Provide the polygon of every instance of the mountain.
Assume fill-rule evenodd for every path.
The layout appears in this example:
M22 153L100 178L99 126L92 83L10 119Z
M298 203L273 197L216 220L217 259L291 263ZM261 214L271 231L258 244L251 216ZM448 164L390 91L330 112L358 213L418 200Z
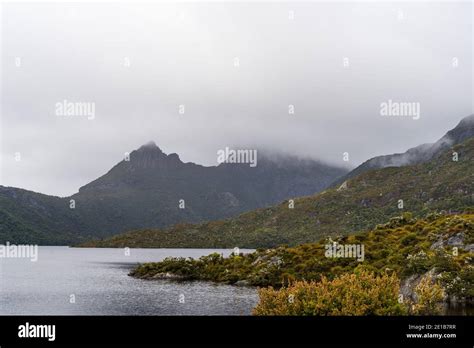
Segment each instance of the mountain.
M426 162L441 154L444 151L455 145L463 142L469 138L474 136L474 114L462 119L456 127L446 133L444 136L434 143L428 144L423 144L408 150L404 153L380 156L375 157L368 160L357 167L344 176L337 179L334 184L339 185L345 181L369 170L390 167L398 167L417 164Z
M370 170L346 181L338 188L331 188L315 195L295 199L293 210L287 201L275 206L245 213L235 218L198 224L181 224L165 229L149 229L134 231L105 240L86 243L83 246L109 247L147 247L234 248L264 248L287 244L292 246L317 241L328 236L340 236L371 228L393 216L409 211L416 216L423 216L430 212L445 210L453 212L472 210L474 195L474 136L420 164Z
M74 231L80 230L79 226L83 224L79 216L73 211L69 209L69 203L67 199L42 194L17 188L0 186L0 244L7 242L19 244L33 243L38 244L55 244L64 245L74 240L78 240L77 235ZM88 235L92 239L92 235Z
M151 142L130 153L129 161L124 159L103 176L80 188L79 192L69 197L59 198L16 188L0 186L0 242L52 244L62 244L75 243L94 238L102 238L132 229L166 227L177 223L206 221L231 217L243 212L272 205L292 197L311 194L323 190L336 178L348 172L344 169L330 166L316 161L287 156L271 156L259 153L257 165L253 167L246 163L224 163L209 167L182 162L177 154L165 154L155 143ZM70 208L71 200L75 202L74 210Z

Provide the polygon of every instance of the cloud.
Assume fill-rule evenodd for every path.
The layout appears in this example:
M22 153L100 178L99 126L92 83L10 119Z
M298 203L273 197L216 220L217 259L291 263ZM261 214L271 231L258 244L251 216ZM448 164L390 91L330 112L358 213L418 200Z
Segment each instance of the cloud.
M418 144L435 141L472 111L472 4L468 3L299 3L199 3L150 4L114 3L91 4L59 3L40 4L8 3L3 7L2 56L2 185L16 186L51 194L70 195L81 186L103 174L123 158L123 154L153 139L166 153L178 153L182 160L211 165L216 164L216 151L227 146L264 149L318 159L343 166L342 152L350 152L350 165L355 166L372 156L403 151ZM420 120L380 117L379 105L387 99L421 103ZM95 103L95 118L56 116L55 104L64 100ZM14 160L15 152L23 154L21 163ZM288 114L289 105L294 105L295 114ZM14 66L18 56L21 60L21 67ZM295 19L289 20L289 11L293 11ZM455 56L459 63L455 68L452 63ZM179 113L180 105L184 106L184 114ZM343 67L345 57L350 65Z

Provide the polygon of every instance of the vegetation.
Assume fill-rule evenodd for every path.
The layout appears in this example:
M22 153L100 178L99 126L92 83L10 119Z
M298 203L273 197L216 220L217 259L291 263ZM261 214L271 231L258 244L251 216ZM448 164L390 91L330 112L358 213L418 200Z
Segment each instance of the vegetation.
M253 311L253 315L313 315L322 316L361 315L402 315L407 313L406 306L399 301L399 280L395 274L376 276L372 272L362 271L356 273L340 275L332 281L323 276L320 282L297 281L286 287L276 290L271 287L259 289L260 301Z
M302 316L310 315L337 316L390 315L404 315L408 314L421 315L442 314L442 303L444 299L444 289L430 276L424 276L415 289L417 301L402 301L400 295L400 281L395 273L387 273L377 276L372 272L363 270L352 273L348 273L335 277L332 281L323 276L320 282L309 281L297 281L280 289L268 288L259 288L259 295L260 300L253 312L254 315L282 315L289 316L293 315Z
M417 296L417 302L412 305L412 309L413 313L423 315L427 315L440 314L442 310L440 303L445 299L445 293L443 288L432 276L428 275L423 277L416 287L415 292Z
M308 291L319 291L314 289L316 282L323 282L325 289L336 284L328 285L327 282L350 273L361 274L372 277L381 277L386 282L389 278L383 278L387 272L395 274L408 289L405 293L405 302L412 300L420 305L411 310L421 314L426 307L431 313L440 296L463 302L474 302L474 266L471 251L474 247L474 213L454 214L430 214L423 219L415 218L408 212L368 231L338 238L326 238L316 243L306 244L294 247L283 246L266 250L261 249L249 254L232 254L228 258L216 253L196 259L186 258L168 258L161 262L141 264L129 274L144 279L175 278L186 280L206 280L234 284L289 289L285 292L291 291L309 286ZM335 242L339 245L364 245L364 261L359 261L355 258L334 258L325 256L326 246ZM428 280L434 283L431 287L427 285ZM438 291L436 283L441 287L443 291ZM429 274L436 278L426 278ZM269 291L263 295L274 294Z
M69 208L69 203L66 199L57 197L49 196L38 193L16 188L0 186L0 243L7 242L19 244L29 244L33 243L51 245L65 245L73 241L83 241L93 237L89 234L85 234L80 238L72 232L75 224L81 224L75 211ZM70 215L69 219L64 219L64 215Z
M474 137L470 139L426 163L403 167L393 167L369 171L347 181L346 188L332 188L313 196L294 199L294 208L291 208L291 202L287 201L273 207L255 210L230 219L196 224L179 224L167 229L146 229L115 236L101 241L92 241L82 245L88 247L110 247L203 248L270 248L286 244L291 246L314 242L326 236L338 237L369 229L404 211L411 211L415 217L422 217L429 213L442 210L456 212L472 210L472 201L474 150ZM418 238L414 235L409 235L402 246L408 246ZM459 161L453 161L453 151L457 152Z

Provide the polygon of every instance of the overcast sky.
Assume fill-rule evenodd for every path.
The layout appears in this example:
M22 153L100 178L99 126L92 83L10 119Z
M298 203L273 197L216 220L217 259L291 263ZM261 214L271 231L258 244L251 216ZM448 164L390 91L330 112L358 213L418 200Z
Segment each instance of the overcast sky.
M4 4L2 14L2 81L1 184L62 196L73 194L81 186L102 175L123 158L123 154L153 139L165 153L179 153L181 160L215 166L217 150L229 147L269 149L353 167L373 156L403 151L418 144L435 141L472 111L473 12L471 2L447 3L340 3L189 3L131 4L59 4ZM420 119L380 116L380 103L388 100L420 103ZM95 103L95 118L56 114L56 104L65 101ZM350 163L343 162L343 152L349 152ZM294 105L295 114L289 114L289 104ZM184 105L184 114L179 114L179 105ZM16 152L21 154L21 161L15 161Z

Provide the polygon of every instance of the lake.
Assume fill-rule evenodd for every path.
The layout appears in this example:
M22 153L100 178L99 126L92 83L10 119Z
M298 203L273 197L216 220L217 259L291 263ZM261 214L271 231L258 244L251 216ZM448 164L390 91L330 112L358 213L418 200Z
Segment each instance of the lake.
M130 249L130 255L127 256L124 249L105 249L40 246L38 250L38 260L33 262L25 258L0 258L0 315L250 315L252 308L256 305L258 298L256 288L241 287L203 282L180 282L165 280L141 280L127 276L128 272L139 263L162 260L166 257L191 257L195 258L215 252L229 255L233 250L197 249Z

